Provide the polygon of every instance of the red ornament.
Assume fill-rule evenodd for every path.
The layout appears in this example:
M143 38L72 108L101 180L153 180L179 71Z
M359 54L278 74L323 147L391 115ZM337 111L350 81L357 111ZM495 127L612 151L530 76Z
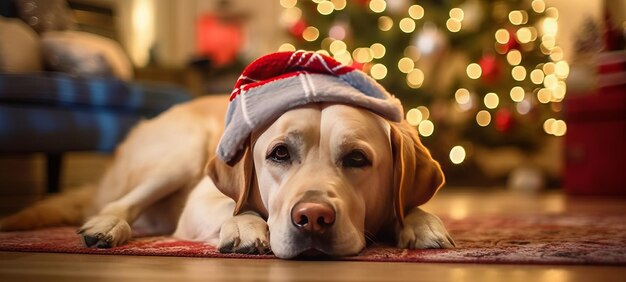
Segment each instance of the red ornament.
M500 108L495 114L495 121L494 125L497 131L498 131L502 133L507 133L512 128L513 124L513 117L511 111L510 111L506 108Z
M197 24L197 50L198 54L209 57L216 66L221 66L226 65L234 61L243 43L243 31L241 25L236 22L229 22L221 20L216 16L212 14L205 14L198 19Z
M481 80L487 84L491 84L500 80L502 73L500 62L498 60L493 54L485 54L478 62L482 71Z
M302 19L300 19L292 25L289 29L290 34L293 36L297 38L301 38L303 33L307 26L307 23Z

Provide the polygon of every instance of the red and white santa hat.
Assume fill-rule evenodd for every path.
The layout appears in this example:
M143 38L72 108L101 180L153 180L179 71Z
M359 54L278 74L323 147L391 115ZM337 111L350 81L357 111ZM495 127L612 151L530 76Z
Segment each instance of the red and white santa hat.
M316 52L296 51L273 53L259 58L246 67L237 81L231 94L229 107L227 112L225 129L217 149L217 157L228 163L243 147L244 143L253 131L264 126L290 109L310 103L327 102L346 104L367 109L391 121L400 122L403 118L403 110L400 101L391 95L379 84L360 70L341 64L332 58Z

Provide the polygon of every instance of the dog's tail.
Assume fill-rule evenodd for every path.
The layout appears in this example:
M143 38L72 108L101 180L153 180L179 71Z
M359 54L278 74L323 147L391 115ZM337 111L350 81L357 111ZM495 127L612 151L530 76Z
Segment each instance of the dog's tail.
M79 225L83 223L87 208L91 205L93 196L95 191L96 186L85 186L47 198L28 207L19 212L8 216L0 220L0 231L8 231L29 230L53 226L74 225Z

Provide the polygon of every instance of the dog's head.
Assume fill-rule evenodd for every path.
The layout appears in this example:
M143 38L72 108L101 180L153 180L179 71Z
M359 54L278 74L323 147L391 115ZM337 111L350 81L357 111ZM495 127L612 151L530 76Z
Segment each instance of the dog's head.
M339 104L327 104L317 103L289 110L265 128L253 134L246 147L230 166L218 158L211 159L206 171L221 191L236 201L236 214L243 210L254 210L267 218L270 232L270 244L275 255L282 258L292 258L313 249L332 256L356 255L365 246L367 237L377 234L383 226L401 225L404 215L407 211L428 201L444 182L443 174L437 162L432 159L427 149L422 145L414 128L405 122L399 123L390 122L367 110Z

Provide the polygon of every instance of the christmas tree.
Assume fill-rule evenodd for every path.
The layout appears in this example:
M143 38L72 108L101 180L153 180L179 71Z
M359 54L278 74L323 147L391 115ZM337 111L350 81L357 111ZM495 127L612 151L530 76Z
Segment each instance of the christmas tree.
M401 99L405 107L407 121L417 127L423 141L439 156L446 155L449 164L463 164L467 151L475 147L514 146L526 151L535 150L548 135L563 136L566 131L565 121L558 119L566 89L565 81L570 67L563 59L563 50L554 43L558 28L558 10L547 6L543 0L482 1L478 0L352 0L280 0L284 10L281 21L293 40L282 45L279 50L305 49L317 51L332 56L342 63L360 68Z

